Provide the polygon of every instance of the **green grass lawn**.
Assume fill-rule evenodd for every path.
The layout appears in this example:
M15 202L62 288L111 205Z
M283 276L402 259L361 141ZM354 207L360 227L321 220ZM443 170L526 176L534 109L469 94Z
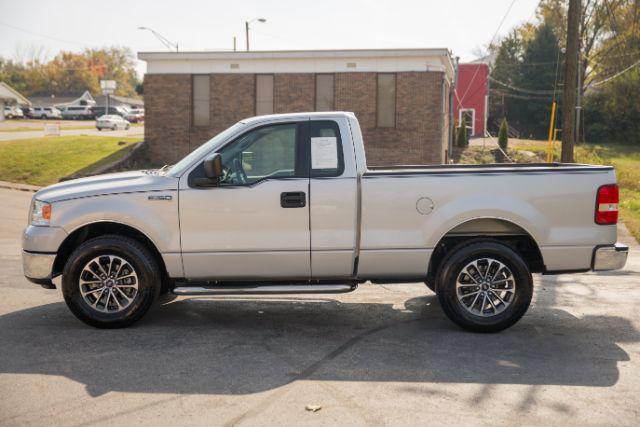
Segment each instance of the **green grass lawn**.
M620 218L638 241L640 241L640 144L613 144L579 144L575 150L575 161L579 163L610 165L614 166L620 188ZM546 141L528 140L518 140L510 143L509 155L519 162L534 162L546 160ZM486 163L494 161L493 156L489 155L488 150L483 151L481 147L468 147L462 155L461 162L468 163ZM555 142L554 147L554 160L559 162L560 142ZM534 157L524 156L523 151L535 153Z
M126 155L141 138L129 138L102 136L91 136L79 135L77 136L47 137L6 141L0 141L0 180L18 183L24 183L43 186L58 182L61 178L78 172L89 173Z

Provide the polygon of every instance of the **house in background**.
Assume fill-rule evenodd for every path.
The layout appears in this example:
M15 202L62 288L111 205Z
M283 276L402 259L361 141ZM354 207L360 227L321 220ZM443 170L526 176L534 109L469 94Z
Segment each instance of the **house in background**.
M88 91L85 91L81 94L69 96L58 96L54 95L46 96L38 96L28 97L32 105L40 107L54 107L59 108L65 106L90 106L95 105L95 101Z
M84 94L72 96L44 96L30 97L29 99L34 106L51 107L56 107L56 108L72 106L106 106L106 96L102 95L97 96L94 98L89 91L85 91ZM109 102L110 106L124 106L128 108L142 108L144 105L144 100L113 95L109 95Z
M488 107L489 81L489 65L485 63L466 63L458 65L458 76L457 85L454 97L454 116L457 125L464 122L468 128L469 136L482 137L485 135L487 129Z
M372 165L443 163L446 158L449 130L449 90L453 75L453 63L449 49L378 49L372 50L261 51L245 52L142 52L137 56L148 63L144 82L146 111L145 137L152 163L172 164L218 133L243 118L265 114L338 110L355 112L361 126L367 151L367 162Z
M109 98L109 105L112 107L119 106L123 106L130 109L133 108L144 108L144 102L142 99L130 98L122 96L110 95ZM96 106L106 106L107 98L104 94L96 97Z
M3 82L0 82L0 121L5 120L4 111L5 106L30 106L31 104L29 100L17 91L7 84Z

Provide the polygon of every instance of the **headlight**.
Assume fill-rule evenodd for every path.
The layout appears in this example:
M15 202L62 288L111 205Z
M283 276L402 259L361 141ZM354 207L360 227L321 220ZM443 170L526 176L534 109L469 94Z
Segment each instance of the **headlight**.
M31 220L31 224L35 226L49 226L51 217L52 209L51 204L37 200L34 200L32 211Z

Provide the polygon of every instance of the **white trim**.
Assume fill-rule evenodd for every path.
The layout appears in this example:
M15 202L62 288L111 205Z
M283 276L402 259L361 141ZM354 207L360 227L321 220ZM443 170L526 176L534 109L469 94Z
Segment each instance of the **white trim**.
M429 71L444 72L449 81L453 75L453 65L450 52L446 49L380 49L376 50L346 50L286 51L224 52L139 52L138 58L147 62L147 74L172 74L251 73L317 73Z
M21 94L10 86L4 82L0 82L0 97L4 102L9 101L9 103L14 102L21 105L31 106L31 102Z
M472 120L471 131L469 135L470 136L475 136L475 123L476 115L475 108L460 108L459 110L459 114L458 123L462 124L462 113L465 111L471 111L472 113Z

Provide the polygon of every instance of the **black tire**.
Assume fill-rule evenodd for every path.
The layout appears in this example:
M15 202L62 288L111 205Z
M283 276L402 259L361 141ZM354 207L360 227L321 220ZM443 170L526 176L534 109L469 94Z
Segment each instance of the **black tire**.
M435 282L431 280L428 280L424 282L427 287L432 291L435 293L436 293L436 291Z
M62 290L65 301L69 308L76 317L87 324L99 328L120 328L129 326L140 319L149 309L159 294L162 281L157 262L146 247L131 238L115 235L107 235L88 240L75 249L68 259L63 271L62 282ZM80 275L87 264L94 258L108 254L120 257L129 263L137 275L138 281L138 289L130 304L120 311L107 313L99 311L91 307L81 294L79 286Z
M442 263L437 275L436 288L438 299L443 310L449 319L464 329L476 332L498 332L515 324L526 312L531 302L533 291L533 282L531 274L525 262L513 249L497 241L485 240L477 240L454 247ZM511 271L515 286L514 296L510 296L509 305L500 312L491 316L483 317L468 311L458 299L456 283L464 268L472 261L487 258L496 260L503 264ZM476 289L483 290L479 285ZM498 305L500 309L498 300L494 299ZM475 304L471 302L472 310ZM502 286L511 286L507 283ZM481 306L483 302L478 302Z

